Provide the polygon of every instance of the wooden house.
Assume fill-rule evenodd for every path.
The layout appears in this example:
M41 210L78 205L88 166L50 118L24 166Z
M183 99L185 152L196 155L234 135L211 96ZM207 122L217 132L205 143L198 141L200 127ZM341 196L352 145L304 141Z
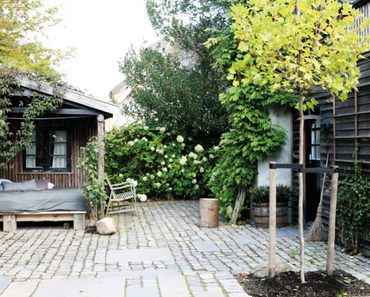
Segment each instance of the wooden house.
M336 165L340 168L340 179L345 176L345 169L351 168L348 172L353 174L354 163L361 161L363 165L363 171L370 179L370 55L370 51L362 54L367 58L357 61L362 75L359 80L358 91L353 91L345 102L331 96L329 92L312 95L319 103L314 112L305 116L304 155L304 167L325 167L327 159L329 166ZM320 194L323 182L323 175L311 173L312 174L304 174L304 223L315 220L317 208L320 200ZM297 164L299 160L299 111L293 111L292 161ZM323 218L324 229L328 229L330 201L330 185L331 177L327 177L324 187L323 204ZM366 17L370 17L370 4L368 0L360 0L352 3L354 7L360 10ZM292 173L292 187L299 189L298 173L295 169ZM298 201L294 206L294 219L298 220ZM362 20L358 20L356 25L360 26ZM360 148L357 152L355 149L358 144Z
M83 182L83 173L77 168L78 160L81 156L81 147L85 147L89 139L94 136L98 136L98 123L119 113L119 109L117 105L99 100L75 91L68 89L64 95L62 106L56 110L46 114L42 117L35 120L36 128L32 136L32 145L27 149L17 154L0 172L0 177L16 182L31 180L47 179L57 187L81 187ZM11 111L8 115L11 131L16 132L20 127L26 107L20 106L20 101L25 106L35 92L41 95L51 95L53 91L51 84L44 83L40 86L38 82L25 78L18 78L20 85L24 91L16 93L11 97L12 104Z

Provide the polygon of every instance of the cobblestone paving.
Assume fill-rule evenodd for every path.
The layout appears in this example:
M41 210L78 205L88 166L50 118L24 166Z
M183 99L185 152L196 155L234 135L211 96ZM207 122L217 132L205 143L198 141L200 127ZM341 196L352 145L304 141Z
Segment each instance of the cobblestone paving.
M233 297L248 296L234 278L232 274L247 273L261 262L268 260L268 230L254 229L251 225L241 226L231 226L222 221L219 228L199 228L199 201L160 201L139 204L139 217L129 213L114 217L118 225L118 232L111 236L102 236L78 230L64 230L60 228L20 228L17 232L7 233L0 233L0 288L1 296L47 296L52 288L60 287L60 296L102 296L100 284L107 286L116 292L116 296L136 297L175 296L212 297L225 296ZM342 269L370 283L370 260L362 256L351 257L340 252L340 247L336 247L334 269ZM299 271L299 242L297 237L279 237L277 241L277 258L281 258L290 264L294 270ZM306 243L306 272L326 268L326 244L322 242ZM147 255L142 261L138 255L127 261L107 256L121 251L123 256L128 249L151 250L148 255L152 254L154 261ZM197 250L198 242L203 242L202 251ZM207 251L208 242L211 250L216 246L216 251ZM90 294L79 295L82 291Z

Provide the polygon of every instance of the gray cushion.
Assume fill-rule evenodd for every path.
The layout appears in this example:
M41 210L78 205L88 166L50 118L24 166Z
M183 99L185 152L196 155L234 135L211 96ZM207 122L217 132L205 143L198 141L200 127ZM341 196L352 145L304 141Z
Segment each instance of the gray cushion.
M6 191L38 191L35 180L31 180L29 181L13 183L2 183L5 192Z
M43 180L37 180L35 181L36 183L37 188L41 190L45 190L48 189L48 184L49 180L47 179Z
M0 179L0 184L4 182L8 182L11 183L13 182L7 179Z

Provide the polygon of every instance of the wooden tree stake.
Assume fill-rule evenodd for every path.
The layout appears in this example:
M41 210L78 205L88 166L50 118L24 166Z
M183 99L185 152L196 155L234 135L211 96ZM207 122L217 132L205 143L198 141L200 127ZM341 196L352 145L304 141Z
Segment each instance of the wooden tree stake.
M276 169L271 169L270 167L270 188L269 215L269 277L271 278L275 277L275 261L276 239ZM272 163L276 164L276 162L269 162Z
M329 227L328 247L327 260L327 275L331 276L333 273L333 263L334 255L335 235L336 213L337 198L338 184L338 172L334 172L332 175L332 182L331 197L330 206ZM338 168L338 166L333 166L333 168Z

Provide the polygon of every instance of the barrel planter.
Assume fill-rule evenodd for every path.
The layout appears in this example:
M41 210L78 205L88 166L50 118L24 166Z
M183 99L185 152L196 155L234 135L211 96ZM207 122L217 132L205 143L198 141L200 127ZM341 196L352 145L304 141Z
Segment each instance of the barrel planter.
M252 204L255 223L257 228L269 228L269 203L264 203L256 204L258 203L254 203ZM287 203L285 202L280 203L282 202L276 204L276 228L282 228L286 227L287 223L287 216L288 210Z

